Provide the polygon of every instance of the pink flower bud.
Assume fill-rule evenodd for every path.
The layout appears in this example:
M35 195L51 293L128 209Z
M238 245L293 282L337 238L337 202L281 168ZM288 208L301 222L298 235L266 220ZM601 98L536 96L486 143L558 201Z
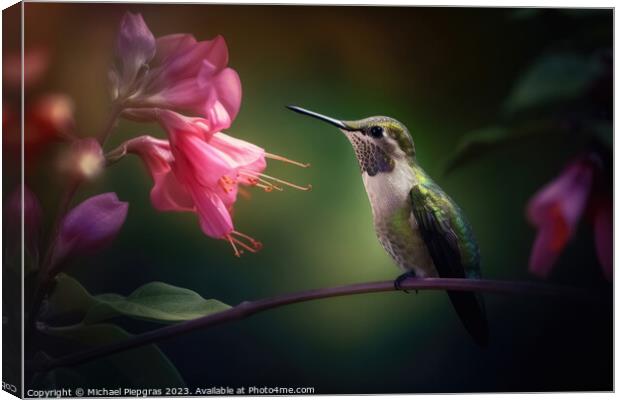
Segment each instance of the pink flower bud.
M26 49L23 55L23 81L25 89L28 89L39 82L47 70L49 65L49 53L45 48L37 47L39 48ZM21 90L22 78L22 57L20 52L4 54L3 59L3 84L6 89L17 90Z
M128 209L128 203L119 201L115 193L105 193L90 198L84 201L71 210L63 220L55 244L52 260L53 269L68 258L78 255L89 255L101 250L114 240L125 221Z
M61 135L70 133L74 125L74 104L71 98L62 94L48 94L36 99L30 110L30 115L32 123L35 132L29 132L31 136L36 136L36 139L43 141L57 137Z
M78 139L72 143L68 153L64 155L61 161L61 169L78 178L89 180L94 178L101 173L105 164L105 158L101 147L98 141L94 138Z

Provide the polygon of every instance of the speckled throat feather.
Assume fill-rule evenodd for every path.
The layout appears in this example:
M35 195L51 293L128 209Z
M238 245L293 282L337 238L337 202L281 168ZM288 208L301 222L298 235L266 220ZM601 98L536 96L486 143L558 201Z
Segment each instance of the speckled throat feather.
M390 172L394 169L395 163L394 161L385 151L375 144L359 137L354 134L349 134L347 136L352 144L358 161L361 173L366 172L370 176L374 176L379 173L386 172Z

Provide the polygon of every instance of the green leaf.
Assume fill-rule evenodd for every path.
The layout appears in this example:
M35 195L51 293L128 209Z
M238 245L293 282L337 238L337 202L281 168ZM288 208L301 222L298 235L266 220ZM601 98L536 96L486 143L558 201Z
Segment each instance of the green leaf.
M120 315L160 322L179 322L194 319L229 309L229 306L215 299L205 299L195 292L191 290L174 286L161 282L151 282L139 288L127 297L116 294L107 294L95 296L97 304L90 309L85 319L86 323L91 323L112 317L116 315Z
M504 147L510 142L511 138L510 133L508 129L500 126L494 126L474 131L466 134L454 153L446 161L444 169L445 173L449 173L465 164L482 156L490 152Z
M478 159L488 154L508 147L514 145L519 142L528 139L532 136L541 134L552 135L566 132L561 126L551 120L542 120L511 127L497 126L493 126L473 131L465 135L455 151L448 159L445 163L444 169L444 173L449 173L462 166Z
M194 291L160 282L151 282L137 289L127 297L117 294L105 294L93 296L76 280L64 274L59 274L56 286L50 298L50 307L44 318L49 319L69 315L79 315L85 324L97 323L118 316L123 316L165 323L172 323L194 319L229 309L229 306L215 299L205 299Z
M63 273L56 275L56 284L49 300L49 306L42 317L46 320L70 316L76 316L79 318L83 318L91 307L95 305L96 301L86 289L75 279Z
M547 55L540 59L525 72L512 91L504 105L506 111L511 114L527 109L544 106L557 102L565 102L575 100L584 94L601 72L601 65L596 59L570 53Z
M176 368L156 345L146 345L86 363L76 369L85 377L95 377L101 382L105 381L109 386L113 384L147 388L152 387L184 387L185 383ZM43 328L41 332L80 343L89 347L102 346L129 339L133 336L118 326L111 324L101 324L89 325L79 324L71 327L55 328Z

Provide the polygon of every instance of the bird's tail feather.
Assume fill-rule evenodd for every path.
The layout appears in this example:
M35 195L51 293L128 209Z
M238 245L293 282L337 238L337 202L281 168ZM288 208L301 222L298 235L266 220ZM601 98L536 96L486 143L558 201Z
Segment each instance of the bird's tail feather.
M454 308L465 328L479 346L484 347L488 344L489 333L484 302L482 296L476 293L464 291L448 291L447 293Z

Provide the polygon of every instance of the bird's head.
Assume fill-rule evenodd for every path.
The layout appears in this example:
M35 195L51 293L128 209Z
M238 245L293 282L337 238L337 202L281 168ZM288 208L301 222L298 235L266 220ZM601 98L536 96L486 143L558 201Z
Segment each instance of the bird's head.
M401 123L393 118L382 116L369 117L364 119L352 121L339 120L295 106L288 106L288 108L296 112L313 117L336 126L342 131L352 144L362 172L366 172L371 176L392 171L398 163L411 163L415 156L415 150L413 140L406 127Z

